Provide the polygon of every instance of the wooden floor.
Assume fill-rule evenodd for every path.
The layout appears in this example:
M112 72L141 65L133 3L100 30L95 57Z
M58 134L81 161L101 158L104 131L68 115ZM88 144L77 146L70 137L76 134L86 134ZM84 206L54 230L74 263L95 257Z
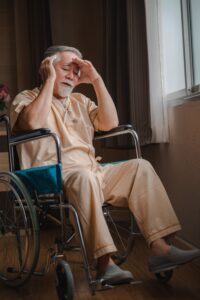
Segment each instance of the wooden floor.
M135 247L132 253L126 262L122 267L132 271L136 280L141 280L142 283L135 285L126 285L117 287L111 290L99 291L93 296L90 294L81 261L81 257L79 253L73 253L69 254L67 259L70 264L74 276L75 284L75 300L104 300L108 299L119 300L154 300L158 299L177 300L195 300L200 299L200 268L192 263L183 266L176 269L169 284L160 284L151 273L150 274L147 267L148 251L142 238L140 236L136 241ZM8 288L1 283L0 284L0 300L52 300L57 299L55 287L55 282L54 269L52 267L49 273L41 277L32 276L30 281L24 286L17 290ZM42 243L40 260L40 264L44 262L47 252L46 248L53 244L53 238L51 230L49 229L42 233Z

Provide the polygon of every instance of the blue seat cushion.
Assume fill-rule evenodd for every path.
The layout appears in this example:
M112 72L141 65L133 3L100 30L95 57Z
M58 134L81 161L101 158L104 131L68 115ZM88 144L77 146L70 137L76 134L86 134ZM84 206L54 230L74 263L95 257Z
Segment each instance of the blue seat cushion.
M116 161L105 163L100 163L101 166L105 166L111 164L115 165L116 164L123 163L121 162L125 162L128 160L122 160L120 161Z
M61 164L57 164L55 165L43 166L35 168L20 170L14 172L23 182L29 191L29 192L33 193L33 191L37 191L38 194L45 194L58 193L62 191L62 166Z

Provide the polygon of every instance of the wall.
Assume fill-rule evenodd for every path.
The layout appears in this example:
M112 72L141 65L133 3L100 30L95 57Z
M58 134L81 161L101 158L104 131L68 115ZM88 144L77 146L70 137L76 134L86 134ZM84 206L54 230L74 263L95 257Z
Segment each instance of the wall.
M166 188L183 228L179 235L185 240L194 245L200 247L200 154L200 124L199 120L200 112L200 96L199 99L193 100L180 105L169 105L168 109L170 136L170 140L169 144L155 145L147 146L143 148L143 157L149 159L160 176Z

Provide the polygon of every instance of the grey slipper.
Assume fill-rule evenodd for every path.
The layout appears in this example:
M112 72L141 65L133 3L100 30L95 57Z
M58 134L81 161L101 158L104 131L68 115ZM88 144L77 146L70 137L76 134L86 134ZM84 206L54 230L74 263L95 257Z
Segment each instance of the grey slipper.
M114 264L110 266L106 269L106 270L104 274L99 278L102 284L103 285L107 284L114 285L120 284L129 283L132 281L133 281L133 276L131 272L129 271L123 270L116 265Z
M176 246L171 246L169 252L166 256L154 256L150 257L149 262L149 270L152 272L156 273L174 268L178 265L181 265L189 262L199 257L200 257L200 251L199 249L191 250L184 250L174 247Z

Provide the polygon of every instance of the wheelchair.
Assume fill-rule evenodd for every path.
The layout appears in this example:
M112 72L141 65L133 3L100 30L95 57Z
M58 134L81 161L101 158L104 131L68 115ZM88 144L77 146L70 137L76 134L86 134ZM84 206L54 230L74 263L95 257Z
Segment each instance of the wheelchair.
M0 204L0 249L1 253L0 264L0 280L10 287L18 287L26 283L33 274L37 275L41 275L48 271L51 264L55 264L57 294L59 299L73 299L74 291L74 283L73 276L65 255L67 250L77 249L77 245L72 243L76 234L79 241L79 248L82 255L84 268L91 293L94 294L96 290L110 288L112 287L102 281L94 279L87 254L78 214L73 206L64 199L62 184L60 140L57 135L48 129L43 128L23 133L19 135L13 136L11 134L8 116L2 115L0 119L5 125L7 135L7 139L9 166L9 172L0 172L0 189L1 193ZM54 165L22 170L19 169L18 163L16 163L16 145L47 137L53 138L55 144L55 148L57 156L57 163ZM104 215L113 235L119 249L118 253L112 257L118 265L124 262L133 247L136 235L140 234L132 215L130 213L130 224L128 226L122 226L115 221L115 213L118 209L106 204L102 207ZM56 239L54 248L50 248L47 258L47 262L43 271L36 271L36 268L40 253L40 232L42 225L48 218L61 227L61 235ZM137 158L141 158L141 151L138 137L131 125L122 125L108 132L100 132L95 135L96 141L120 135L129 134L133 141ZM173 273L173 269L155 274L158 280L165 283L169 281ZM70 225L67 219L69 212L73 215L75 231L71 229ZM51 210L57 210L58 214L51 214Z

